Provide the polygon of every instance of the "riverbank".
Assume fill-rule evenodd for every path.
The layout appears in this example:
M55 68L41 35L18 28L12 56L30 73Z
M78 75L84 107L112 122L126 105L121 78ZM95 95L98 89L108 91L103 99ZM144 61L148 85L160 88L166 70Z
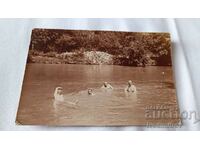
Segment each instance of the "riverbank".
M129 66L130 64L133 66L141 66L152 65L156 65L156 62L153 60L149 58L145 63L145 64L142 62L137 62L137 60L136 59L135 63L131 62L130 58L120 55L115 55L109 54L105 52L98 51L94 51L76 52L69 52L59 53L59 54L55 52L48 52L46 53L38 51L30 51L28 57L28 63L32 63L51 64L82 64L101 65L101 64L108 65L125 65Z
M53 64L91 64L95 65L104 64L110 65L114 64L114 58L113 60L114 56L104 52L89 51L81 53L79 52L66 52L58 54L59 53L51 52L46 53L35 51L29 53L28 60L29 63L34 63Z

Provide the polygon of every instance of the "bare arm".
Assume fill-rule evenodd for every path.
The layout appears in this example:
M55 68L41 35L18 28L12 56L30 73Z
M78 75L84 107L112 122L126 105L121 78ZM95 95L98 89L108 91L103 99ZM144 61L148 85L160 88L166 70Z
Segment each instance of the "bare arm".
M109 85L109 88L112 89L113 89L113 86Z

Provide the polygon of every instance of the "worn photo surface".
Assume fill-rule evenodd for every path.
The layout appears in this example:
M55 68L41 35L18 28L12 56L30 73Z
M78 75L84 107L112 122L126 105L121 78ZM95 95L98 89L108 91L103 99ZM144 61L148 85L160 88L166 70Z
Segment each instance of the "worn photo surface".
M130 126L135 125L150 126L159 125L157 126L167 125L165 126L178 125L181 123L176 95L175 84L173 78L171 55L171 42L169 33L124 32L112 31L67 30L53 29L33 29L32 31L25 73L20 100L16 121L17 124L24 125L72 126Z

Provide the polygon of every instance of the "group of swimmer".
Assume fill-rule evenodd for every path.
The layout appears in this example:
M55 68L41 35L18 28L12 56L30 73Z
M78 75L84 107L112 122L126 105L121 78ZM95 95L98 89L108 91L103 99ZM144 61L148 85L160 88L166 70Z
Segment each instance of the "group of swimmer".
M63 102L64 101L63 88L61 87L56 87L54 94L54 104L56 104L60 102ZM131 80L129 80L126 87L125 86L124 92L129 93L136 93L136 88ZM101 88L103 90L112 90L114 89L112 85L107 82L104 82ZM92 88L89 88L87 92L88 95L91 96L95 95L95 94ZM70 105L76 105L78 102L78 100L77 100L70 102L71 101L66 102Z
M132 81L130 80L129 79L128 84L124 90L126 92L132 93L136 93L136 87L134 86ZM112 85L107 82L104 82L102 87L100 88L103 90L113 90L114 89ZM91 88L89 89L88 90L88 95L96 95L93 93L93 89Z

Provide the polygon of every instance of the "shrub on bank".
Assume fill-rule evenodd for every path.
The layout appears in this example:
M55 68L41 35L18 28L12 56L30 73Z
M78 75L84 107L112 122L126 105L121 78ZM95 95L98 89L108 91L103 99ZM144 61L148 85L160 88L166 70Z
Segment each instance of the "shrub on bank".
M168 56L159 57L155 55L150 54L148 55L143 55L143 57L138 57L133 54L129 56L123 55L112 55L108 53L100 51L81 51L69 52L57 53L54 51L43 53L45 52L34 50L33 52L32 49L29 53L27 61L29 63L36 63L55 64L90 64L97 65L101 64L114 65L118 65L137 66L143 66L141 67L152 65L172 65L166 62L170 62Z

